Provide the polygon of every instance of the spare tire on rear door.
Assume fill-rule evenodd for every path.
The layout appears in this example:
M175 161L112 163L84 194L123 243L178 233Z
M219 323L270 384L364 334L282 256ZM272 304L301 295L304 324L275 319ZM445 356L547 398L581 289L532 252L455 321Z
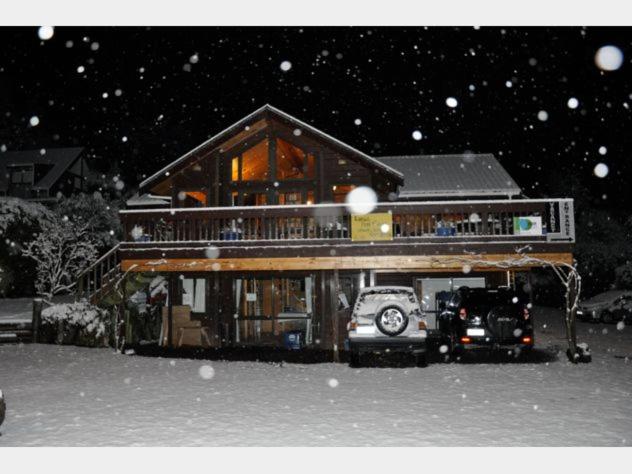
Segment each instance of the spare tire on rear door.
M389 305L382 308L378 313L375 320L378 328L385 335L393 337L403 333L407 327L409 319L404 310L404 309L397 305Z

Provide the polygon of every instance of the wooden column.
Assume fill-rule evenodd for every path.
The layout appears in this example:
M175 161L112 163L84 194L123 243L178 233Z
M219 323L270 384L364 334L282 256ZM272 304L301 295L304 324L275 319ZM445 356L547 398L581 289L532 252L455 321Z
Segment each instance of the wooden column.
M176 279L173 273L174 272L170 272L168 282L168 293L169 297L168 306L168 329L167 345L169 348L173 347L173 306L175 301L176 295L175 287Z
M32 343L38 343L38 336L41 319L41 315L43 306L43 302L42 298L33 298L32 325Z
M576 297L576 285L575 276L571 274L567 281L568 287L566 298L566 321L567 337L569 345L568 356L569 360L574 363L578 363L578 358L576 357L577 351L576 328L576 313L577 309L573 303Z
M332 348L333 348L333 362L339 362L339 318L338 303L339 281L339 273L337 269L333 271L330 280L330 286L331 308L333 320L332 336L333 342Z

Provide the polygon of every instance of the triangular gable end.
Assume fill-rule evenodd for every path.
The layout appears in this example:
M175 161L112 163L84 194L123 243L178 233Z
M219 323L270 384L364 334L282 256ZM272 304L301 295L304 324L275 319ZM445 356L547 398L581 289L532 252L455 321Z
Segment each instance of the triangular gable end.
M267 127L272 121L276 120L288 126L300 129L302 133L327 143L330 147L343 153L355 160L388 175L396 182L403 183L403 175L395 169L337 139L302 121L270 105L266 104L183 155L140 183L140 193L148 192L166 178L192 165L208 156L215 151L246 139Z

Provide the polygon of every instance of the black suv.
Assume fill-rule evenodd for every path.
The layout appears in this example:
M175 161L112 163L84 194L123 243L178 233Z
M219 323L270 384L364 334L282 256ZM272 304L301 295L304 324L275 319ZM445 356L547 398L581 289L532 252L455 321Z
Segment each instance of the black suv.
M461 287L453 293L438 318L439 328L444 338L448 340L453 353L473 349L496 349L508 347L518 348L522 351L528 352L534 344L533 323L528 304L514 291L507 288L498 288L494 289Z

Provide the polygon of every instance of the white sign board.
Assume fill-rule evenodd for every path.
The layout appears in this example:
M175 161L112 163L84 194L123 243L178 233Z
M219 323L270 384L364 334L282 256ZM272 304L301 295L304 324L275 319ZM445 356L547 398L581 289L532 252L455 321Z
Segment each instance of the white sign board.
M525 216L523 217L514 217L514 235L538 236L542 236L542 218L539 216Z

